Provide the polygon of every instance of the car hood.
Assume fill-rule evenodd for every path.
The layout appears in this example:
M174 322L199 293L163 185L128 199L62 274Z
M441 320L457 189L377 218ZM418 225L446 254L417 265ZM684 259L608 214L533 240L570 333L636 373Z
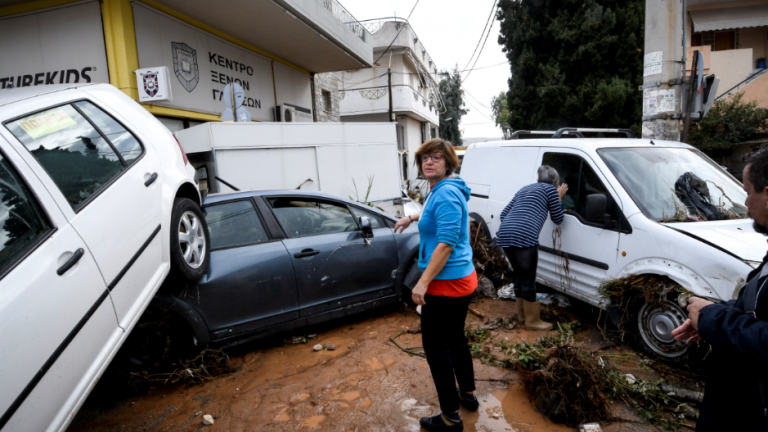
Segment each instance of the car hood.
M685 233L733 254L744 260L753 261L761 261L766 253L766 236L758 233L752 228L752 219L739 219L734 220L695 222L663 223L668 227Z

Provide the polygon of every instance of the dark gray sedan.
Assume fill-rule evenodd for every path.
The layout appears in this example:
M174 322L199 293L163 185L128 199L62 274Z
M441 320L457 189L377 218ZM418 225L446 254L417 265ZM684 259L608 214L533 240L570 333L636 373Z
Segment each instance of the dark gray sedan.
M197 345L231 346L282 331L286 331L397 302L403 297L405 280L412 280L420 275L416 262L419 245L419 236L415 223L401 235L393 232L396 219L387 214L361 204L322 193L292 191L246 192L210 196L203 202L211 243L211 255L207 272L198 282L161 290L150 307L170 312L190 327ZM141 356L141 348L134 355Z

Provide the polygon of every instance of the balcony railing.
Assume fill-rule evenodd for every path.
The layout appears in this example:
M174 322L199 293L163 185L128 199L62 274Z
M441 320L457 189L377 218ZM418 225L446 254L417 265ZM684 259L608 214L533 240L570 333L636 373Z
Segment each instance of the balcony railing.
M323 4L326 9L330 12L339 20L349 27L353 32L357 36L365 42L369 33L367 29L336 0L318 0Z

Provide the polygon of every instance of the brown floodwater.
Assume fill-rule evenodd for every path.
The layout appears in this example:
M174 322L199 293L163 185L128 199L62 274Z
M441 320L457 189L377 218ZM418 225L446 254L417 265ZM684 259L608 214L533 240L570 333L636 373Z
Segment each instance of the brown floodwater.
M418 418L439 413L438 402L426 359L405 353L388 341L398 333L419 328L419 317L412 311L395 311L391 309L334 323L319 329L318 338L308 344L281 344L274 341L253 343L232 353L232 362L238 371L201 384L189 384L155 388L146 394L117 400L101 399L104 389L91 396L70 427L69 431L191 431L195 430L248 431L419 431ZM478 359L474 362L480 408L476 413L460 409L466 431L571 431L575 429L553 423L536 411L513 370L483 365ZM514 302L499 300L482 300L475 308L487 318L511 318L515 312ZM493 331L495 340L506 338L510 343L539 337L546 333L499 329ZM404 333L396 340L403 348L421 346L421 335ZM213 426L204 426L198 412L217 416ZM314 352L313 344L334 343L336 350ZM480 325L486 320L470 314L467 321Z

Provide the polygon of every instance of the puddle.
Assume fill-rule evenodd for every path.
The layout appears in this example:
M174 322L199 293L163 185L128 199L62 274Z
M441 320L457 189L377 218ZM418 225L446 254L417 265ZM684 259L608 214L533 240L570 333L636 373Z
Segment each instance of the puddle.
M287 411L287 409L280 414L276 420L276 421L281 422L286 422L290 420L291 418Z
M377 357L372 359L364 362L369 366L369 368L373 371L377 371L385 369L384 368L384 366Z
M317 415L311 417L304 422L304 425L310 428L314 428L318 426L324 421L326 417L322 415Z
M372 402L370 398L363 401L360 406L364 408L371 406Z
M341 398L344 400L349 401L356 399L360 397L360 392L358 391L355 391L344 394Z
M536 411L529 401L526 393L522 387L517 385L512 385L507 389L497 389L486 395L479 396L480 408L476 413L469 413L462 410L462 417L467 431L488 432L504 431L519 432L533 432L552 431L557 432L574 431L572 429L560 424L553 423ZM498 417L494 419L494 414Z

